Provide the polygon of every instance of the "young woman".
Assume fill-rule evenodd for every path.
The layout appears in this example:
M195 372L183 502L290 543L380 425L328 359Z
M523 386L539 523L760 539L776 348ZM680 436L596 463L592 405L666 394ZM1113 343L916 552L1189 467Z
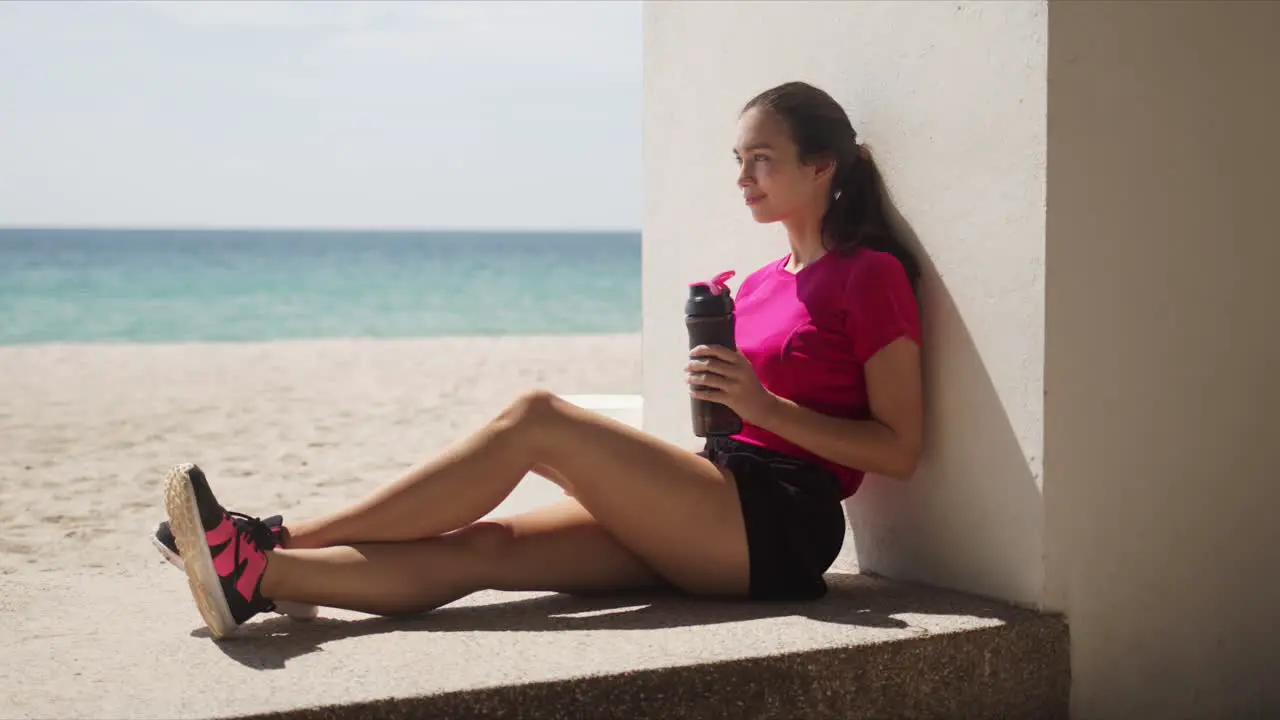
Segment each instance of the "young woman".
M157 532L158 543L186 572L196 605L216 639L259 613L277 609L306 617L318 605L382 614L426 612L481 589L603 592L662 584L692 594L761 599L810 599L826 593L823 575L840 551L845 529L841 501L856 491L866 471L903 479L912 475L921 447L922 406L918 314L913 288L918 266L885 223L877 171L841 107L825 92L804 83L787 83L753 98L741 112L734 152L743 199L756 221L784 225L790 252L745 277L736 298L738 352L718 347L694 348L685 371L692 395L732 407L745 421L741 434L710 440L694 453L540 391L525 393L485 426L433 460L349 508L285 526L279 517L262 520L223 509L198 466L174 467L165 483L166 522ZM513 517L481 522L531 470L566 489L565 501Z

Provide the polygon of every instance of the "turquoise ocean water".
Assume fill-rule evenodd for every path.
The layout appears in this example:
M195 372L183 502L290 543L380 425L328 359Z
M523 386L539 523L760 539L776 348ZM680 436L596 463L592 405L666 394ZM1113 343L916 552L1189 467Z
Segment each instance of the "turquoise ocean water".
M0 229L0 345L58 342L266 341L275 339L638 332L640 328L640 233L126 230Z

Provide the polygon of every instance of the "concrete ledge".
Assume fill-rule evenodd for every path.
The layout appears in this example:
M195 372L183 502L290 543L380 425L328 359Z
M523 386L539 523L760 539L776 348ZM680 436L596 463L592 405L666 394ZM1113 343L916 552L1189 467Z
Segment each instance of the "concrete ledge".
M643 412L643 400L641 395L635 394L577 394L561 396L563 399L586 409L595 411L619 421L638 428L642 426Z
M0 600L0 717L38 718L492 718L1040 718L1065 718L1069 684L1067 629L1062 620L970 596L851 574L829 574L832 592L818 603L780 604L698 601L660 594L584 599L543 593L481 593L416 619L390 620L334 610L310 624L273 616L255 620L222 644L210 641L189 596L184 576L158 558L140 531L138 551L113 568L75 575L29 572L7 575ZM491 516L517 512L561 497L558 488L532 475ZM578 395L565 399L639 426L639 396Z
M483 593L416 619L390 620L337 611L314 623L299 623L275 616L252 622L227 642L212 643L197 616L181 576L157 559L145 569L71 579L11 574L0 607L0 633L6 648L0 663L0 716L38 718L424 718L516 717L543 718L876 717L1065 718L1069 678L1067 631L1061 619L954 593L853 575L831 575L832 591L825 600L801 605L696 601L660 594L594 599L535 593Z

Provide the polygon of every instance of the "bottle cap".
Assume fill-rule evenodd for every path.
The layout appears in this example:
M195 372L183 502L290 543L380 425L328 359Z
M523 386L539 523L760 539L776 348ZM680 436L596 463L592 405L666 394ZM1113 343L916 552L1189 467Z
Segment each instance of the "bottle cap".
M718 274L709 281L699 281L690 284L690 293L686 303L686 315L693 316L715 316L726 315L732 312L734 305L731 292L725 281L736 275L735 271L727 271Z

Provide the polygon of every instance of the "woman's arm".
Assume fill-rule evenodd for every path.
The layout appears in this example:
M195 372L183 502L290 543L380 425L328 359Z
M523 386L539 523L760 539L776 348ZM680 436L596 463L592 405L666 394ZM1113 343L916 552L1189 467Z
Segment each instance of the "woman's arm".
M911 339L903 337L890 343L867 361L865 369L871 420L849 420L824 415L772 394L772 400L751 419L752 423L830 461L846 466L903 480L908 479L915 471L921 451L923 418L921 376L919 347Z

